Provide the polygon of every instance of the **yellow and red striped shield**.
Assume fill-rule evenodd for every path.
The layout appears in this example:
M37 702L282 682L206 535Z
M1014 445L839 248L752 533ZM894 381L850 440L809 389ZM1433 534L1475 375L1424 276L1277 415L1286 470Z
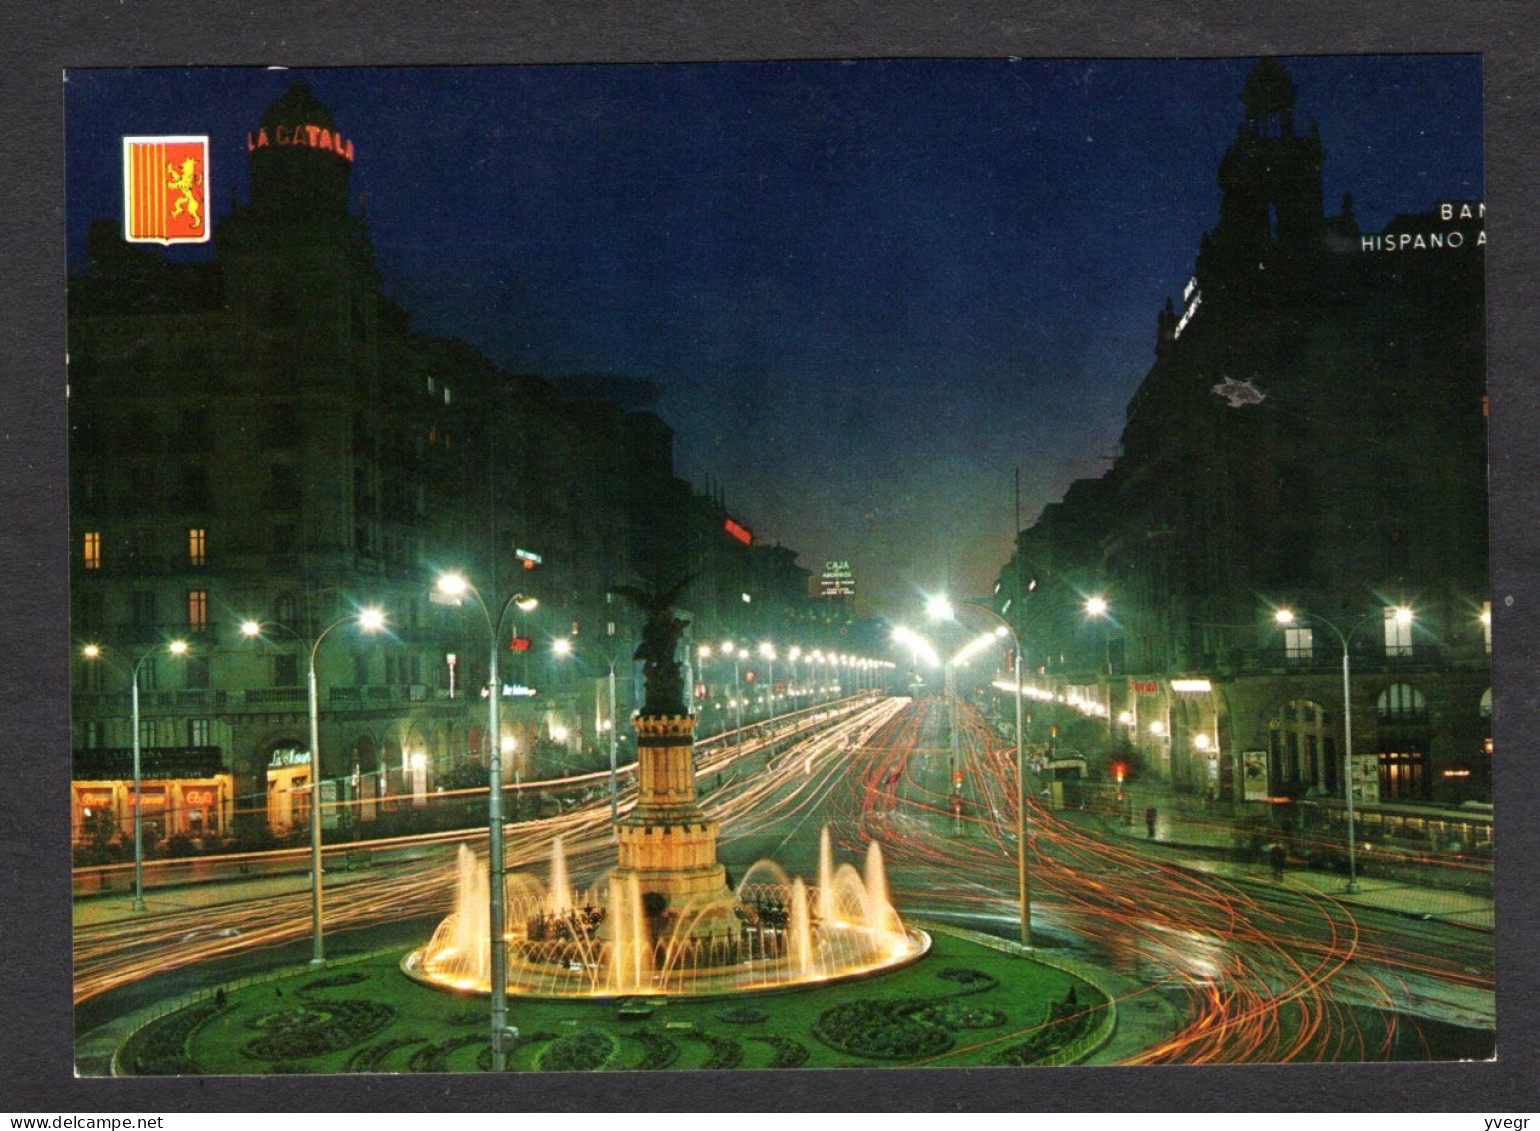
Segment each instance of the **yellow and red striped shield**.
M160 136L156 137L123 137L125 237L128 242L150 242L164 244L208 241L209 234L208 136Z

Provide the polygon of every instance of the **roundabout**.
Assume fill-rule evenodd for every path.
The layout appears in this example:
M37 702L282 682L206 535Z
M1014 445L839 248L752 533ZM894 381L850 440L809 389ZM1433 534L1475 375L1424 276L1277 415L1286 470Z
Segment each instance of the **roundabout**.
M1013 945L927 924L930 952L910 964L877 977L757 994L751 998L626 995L572 999L517 999L512 1017L521 1034L508 1055L509 1071L608 1071L1066 1064L1086 1058L1111 1034L1113 1003L1087 981L1023 954ZM120 1075L213 1075L380 1072L384 1073L477 1072L491 1069L483 997L449 992L402 977L399 950L376 953L320 973L298 967L256 984L206 993L136 1028L119 1047L113 1070Z

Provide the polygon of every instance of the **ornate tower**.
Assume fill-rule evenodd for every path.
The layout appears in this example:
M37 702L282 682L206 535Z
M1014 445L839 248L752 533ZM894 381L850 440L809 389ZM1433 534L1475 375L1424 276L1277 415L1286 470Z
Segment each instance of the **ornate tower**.
M1294 119L1296 89L1282 63L1266 57L1252 70L1241 93L1245 117L1219 168L1219 182L1222 192L1219 221L1207 244L1214 257L1254 270L1258 263L1280 254L1306 253L1317 248L1324 227L1321 174L1325 153L1313 122L1307 137L1296 134Z
M619 860L610 882L637 898L650 940L705 940L735 938L740 930L732 891L727 887L725 869L717 860L718 822L707 817L697 803L693 758L693 716L685 709L680 665L675 658L685 621L673 617L672 606L681 586L668 593L616 590L632 598L649 616L635 657L644 661L645 705L633 723L638 739L638 802L618 828Z

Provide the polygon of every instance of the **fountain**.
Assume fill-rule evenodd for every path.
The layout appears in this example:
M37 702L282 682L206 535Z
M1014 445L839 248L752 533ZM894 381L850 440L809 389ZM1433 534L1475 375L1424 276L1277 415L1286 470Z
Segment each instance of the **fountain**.
M733 994L825 983L901 967L926 953L929 937L904 925L890 902L880 846L868 845L864 874L848 863L835 865L828 829L821 831L817 887L790 876L773 861L758 861L733 890L717 857L718 824L698 808L693 763L694 718L685 711L676 647L685 622L672 615L672 593L625 591L649 614L637 657L644 660L646 702L633 723L638 739L638 801L620 825L617 866L600 886L581 892L572 889L561 839L553 841L548 883L524 874L508 875L504 905L508 993L542 997ZM459 848L456 905L424 946L402 960L406 974L430 985L459 991L489 992L491 947L487 871L468 848Z

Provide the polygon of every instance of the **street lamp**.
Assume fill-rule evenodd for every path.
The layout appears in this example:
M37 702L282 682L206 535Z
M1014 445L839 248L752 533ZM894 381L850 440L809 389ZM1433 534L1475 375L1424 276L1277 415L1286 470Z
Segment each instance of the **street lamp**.
M145 661L157 652L163 650L174 656L180 657L188 654L189 646L185 640L175 639L163 645L156 645L147 650L136 660L131 670L131 716L132 738L134 875L134 896L130 908L135 912L145 912L146 906L143 896L142 803L141 748L139 694L139 672ZM99 659L103 648L91 642L83 647L82 654L87 659Z
M506 1040L518 1034L507 1025L505 888L505 865L503 841L502 755L504 751L499 718L499 705L502 694L498 665L502 625L511 607L528 614L538 606L538 599L515 592L502 602L495 618L479 591L460 573L444 573L437 579L435 591L445 603L458 605L469 597L482 612L488 629L489 655L488 817L489 831L489 920L491 979L491 1046L493 1071L500 1072L506 1069Z
M773 642L766 641L759 643L758 654L768 662L767 699L767 717L774 715L774 694L775 690L774 671L774 666L777 655Z
M274 628L285 631L304 647L309 643L309 661L307 677L307 697L310 753L310 806L313 954L310 965L315 968L325 966L323 916L322 823L317 656L322 642L330 632L344 624L355 623L366 633L375 633L385 626L385 614L377 608L366 608L337 620L327 626L310 642L288 625L247 620L240 625L241 633L249 639L262 638L265 629Z
M1017 815L1019 922L1021 946L1031 947L1031 911L1029 878L1027 865L1028 837L1028 806L1024 750L1022 669L1024 658L1018 634L1010 622L988 605L971 601L964 604L987 614L998 623L997 634L1002 630L1010 636L1014 651L1015 748L1018 796ZM943 595L930 598L926 611L935 619L954 619L955 611L949 599ZM954 742L955 746L955 718L954 714Z
M1349 868L1349 880L1346 890L1349 894L1357 893L1355 806L1354 801L1354 767L1352 743L1350 664L1350 642L1361 627L1375 617L1375 613L1365 614L1344 633L1334 622L1318 614L1297 614L1289 608L1279 608L1274 613L1275 624L1287 627L1302 618L1324 625L1336 635L1342 647L1342 660L1345 787ZM1405 605L1392 607L1389 611L1398 625L1410 625L1415 618L1412 610Z
M743 650L739 648L731 641L724 641L719 650L725 655L732 657L734 669L734 691L732 699L735 713L736 743L737 752L741 755L743 742L742 701L740 666L740 659Z

